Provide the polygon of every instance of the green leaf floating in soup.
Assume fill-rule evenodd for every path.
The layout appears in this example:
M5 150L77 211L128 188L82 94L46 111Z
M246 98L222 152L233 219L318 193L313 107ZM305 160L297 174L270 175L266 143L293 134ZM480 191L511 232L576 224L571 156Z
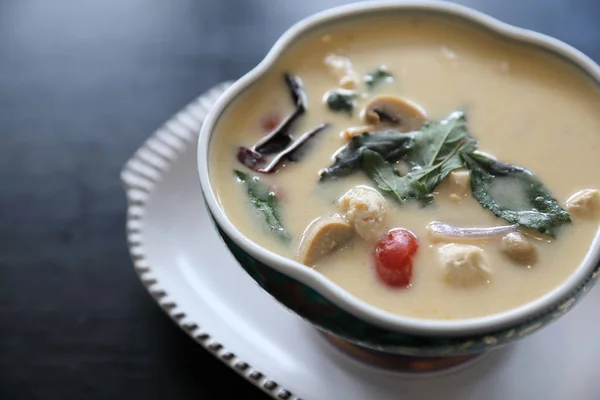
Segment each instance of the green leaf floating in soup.
M393 131L378 131L374 132L366 132L360 135L354 136L348 144L340 149L335 156L334 162L332 166L321 171L320 176L321 181L346 176L360 169L362 156L365 150L371 150L377 153L387 161L393 162L398 160L405 156L412 142L413 133L406 134Z
M426 203L432 200L431 194L435 188L451 171L464 167L464 163L456 151L460 148L467 151L473 151L477 145L476 140L467 133L465 114L456 111L443 121L430 121L417 131L405 134L392 131L385 131L366 133L354 137L335 157L334 164L321 172L321 180L348 175L361 167L384 191L389 192L389 186L382 182L382 177L390 178L388 171L393 170L393 177L400 178L389 163L401 160L411 163L412 169L406 176L403 183L397 183L407 190L391 190L401 202L413 199ZM365 159L368 150L372 153ZM414 179L415 183L405 185Z
M403 176L399 176L394 167L383 158L378 152L366 149L363 154L361 166L365 172L376 184L380 191L394 196L402 203L412 199L417 200L423 203L427 203L431 201L432 197L425 184L420 181L418 176L409 173Z
M564 210L534 174L524 168L497 161L480 154L460 152L462 157L471 173L471 187L474 198L484 207L490 210L497 216L509 222L533 229L551 236L555 236L557 229L561 226L571 221L568 212Z
M387 162L377 153L370 150L366 150L363 155L361 165L366 174L376 183L379 189L385 192L394 194L399 201L403 203L409 200L416 200L424 204L429 203L433 201L433 191L443 180L450 172L463 166L462 160L458 154L458 150L464 145L464 142L459 142L454 148L451 153L447 154L445 158L440 160L435 164L416 168L409 172L403 176L399 176L392 165ZM437 161L437 156L440 152L434 152L431 159Z
M356 96L353 92L340 90L334 90L326 93L324 100L330 110L336 112L343 112L352 115L354 108L355 104L355 100L354 100Z
M409 150L406 154L405 160L417 166L425 167L434 165L443 161L451 155L453 156L448 161L455 169L463 167L463 162L455 149L462 143L461 151L466 152L471 152L477 148L477 142L467 131L465 114L461 112L454 112L445 119L440 121L429 121L419 129L418 133L414 137Z
M385 67L381 66L376 69L372 71L364 76L364 80L366 84L369 89L373 89L381 83L388 82L393 80L393 75L389 73Z
M245 184L247 191L248 198L254 207L263 217L268 228L282 239L286 241L290 239L290 236L286 229L283 227L279 211L279 201L276 195L263 184L258 177L247 174L238 170L233 170L239 182Z

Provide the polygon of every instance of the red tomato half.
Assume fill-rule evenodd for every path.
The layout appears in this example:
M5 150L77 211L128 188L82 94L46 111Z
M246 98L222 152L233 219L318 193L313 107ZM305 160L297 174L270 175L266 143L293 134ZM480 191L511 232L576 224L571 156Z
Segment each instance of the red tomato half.
M412 264L412 258L417 251L419 246L417 237L411 231L402 228L398 228L389 231L387 235L378 242L375 249L375 269L380 279L386 284L393 287L408 287L411 283L413 267Z

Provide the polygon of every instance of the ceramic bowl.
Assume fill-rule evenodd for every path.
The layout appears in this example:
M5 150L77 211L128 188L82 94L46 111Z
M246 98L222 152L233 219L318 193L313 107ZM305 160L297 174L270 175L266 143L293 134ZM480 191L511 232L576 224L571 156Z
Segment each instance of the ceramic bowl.
M221 115L230 103L267 73L284 50L315 29L351 18L393 12L442 14L510 39L545 49L571 62L600 83L600 67L582 53L560 41L541 34L513 27L481 13L462 6L443 2L415 1L357 3L319 13L298 23L283 34L260 64L234 84L224 93L208 116L202 128L198 146L198 166L202 191L209 211L222 238L242 267L265 291L290 310L322 331L355 345L385 353L427 357L464 355L484 352L532 334L568 312L594 284L600 274L600 248L598 236L594 239L592 250L577 270L561 285L541 298L515 309L486 317L451 321L426 320L395 315L372 306L348 293L316 271L290 259L285 258L261 247L243 235L229 220L221 208L212 189L209 175L208 154L212 135Z

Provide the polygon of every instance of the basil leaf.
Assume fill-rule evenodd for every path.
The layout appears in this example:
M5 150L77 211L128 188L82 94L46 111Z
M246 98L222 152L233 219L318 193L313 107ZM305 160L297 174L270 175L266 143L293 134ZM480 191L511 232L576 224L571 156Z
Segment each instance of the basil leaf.
M430 181L429 187L433 190L437 185L450 171L463 167L463 162L455 150L461 145L463 150L472 151L477 147L477 141L467 132L465 114L456 111L443 121L430 121L418 131L409 133L401 133L391 130L366 133L356 136L335 155L334 165L320 172L321 180L348 175L360 168L360 161L365 148L379 153L386 161L393 162L401 159L410 162L415 169L431 167L446 161L441 169L437 169L441 175L434 180L434 175L430 173L426 174L426 178Z
M382 66L364 76L364 80L368 88L372 89L379 84L384 82L393 80L393 76Z
M455 158L462 143L459 143L452 153L448 154L446 158L442 160L437 164L423 168L414 169L403 176L399 176L393 166L386 161L376 152L369 150L364 151L361 165L364 171L377 185L384 192L394 194L399 201L403 203L409 200L416 200L424 204L427 204L433 201L433 191L452 170L463 167L462 162L456 165Z
M399 160L405 155L412 141L413 134L400 133L395 131L378 131L374 132L366 132L360 135L354 136L347 145L341 148L336 154L334 158L334 162L332 166L320 172L321 181L332 178L336 178L346 176L359 169L363 153L366 149L374 151L381 155L384 159L391 162Z
M330 110L337 112L344 112L350 115L352 115L354 108L354 101L355 95L349 91L348 93L340 91L330 91L326 96L325 101Z
M471 187L474 198L485 208L489 209L498 217L502 218L511 223L515 223L554 237L558 228L571 221L568 212L564 210L534 174L524 168L497 161L485 156L474 153L461 152L461 156L471 173Z
M448 158L451 153L455 153L449 162L454 166L454 169L462 167L463 163L459 155L455 150L462 142L461 150L464 152L471 152L475 150L477 146L477 142L467 131L465 114L461 112L454 112L445 119L440 121L429 121L419 129L410 150L407 154L406 161L418 166L425 167L437 164Z
M257 211L261 213L267 226L282 239L286 241L290 239L290 235L283 226L279 212L279 202L275 194L271 191L262 183L258 177L247 174L238 170L233 170L239 182L244 183L246 187L249 200Z
M421 168L414 169L408 173L416 178L426 189L427 193L431 194L435 189L446 177L449 173L456 169L462 168L464 164L458 153L460 149L465 145L461 141L447 156L436 164Z
M471 152L476 146L476 141L468 133L466 129L465 116L461 113L454 113L446 119L439 122L431 122L414 134L405 134L407 142L400 152L397 143L392 143L382 149L376 147L369 149L362 147L362 151L353 153L354 158L360 158L362 169L377 185L383 192L394 195L401 203L411 200L416 200L424 204L430 203L433 199L432 193L435 189L451 171L465 166L458 153L461 148L466 148ZM394 161L398 159L403 159L413 164L413 169L404 176L398 176L394 168L386 161ZM357 137L357 146L360 140L365 141L369 134L364 134ZM382 155L387 151L388 160ZM354 146L348 146L347 150L351 150ZM390 157L390 152L394 152L394 157ZM340 155L346 155L343 151Z
M377 185L382 192L393 195L402 203L412 200L417 200L425 204L432 201L433 197L426 186L419 180L420 176L409 173L404 176L399 176L393 166L389 163L377 152L370 150L365 150L362 159L362 167L364 171Z

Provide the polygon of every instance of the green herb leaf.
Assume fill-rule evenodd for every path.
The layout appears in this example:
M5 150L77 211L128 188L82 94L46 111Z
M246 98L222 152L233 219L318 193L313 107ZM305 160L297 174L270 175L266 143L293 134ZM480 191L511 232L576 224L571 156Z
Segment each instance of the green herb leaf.
M369 150L364 151L361 165L365 173L376 183L380 190L386 193L392 194L402 203L411 200L417 200L423 204L427 204L433 201L433 191L449 173L457 167L453 160L463 143L459 143L453 152L447 155L447 157L435 165L414 169L403 176L399 176L393 166L384 159L376 152Z
M417 200L424 204L430 203L433 198L427 187L419 179L423 176L409 173L404 176L399 176L393 166L389 163L377 152L370 150L365 150L363 154L361 165L364 171L377 185L382 192L395 196L402 204L410 200Z
M483 155L461 151L461 156L471 173L471 185L473 197L484 207L490 210L497 216L511 223L515 223L538 231L554 237L559 227L570 222L570 218L568 212L561 208L559 204L534 174L524 168L497 161Z
M426 189L427 193L431 194L435 189L446 177L449 173L456 169L462 168L464 166L463 162L458 153L460 149L464 146L464 142L459 142L451 153L447 154L446 158L433 165L427 166L423 168L416 168L408 173L416 178Z
M239 182L244 183L247 190L248 197L254 208L262 214L265 222L268 227L283 240L289 240L290 236L286 229L282 226L281 218L279 212L279 202L275 194L271 191L262 183L258 177L247 174L238 170L233 170Z
M404 157L412 142L413 133L401 133L394 131L377 131L375 132L366 132L360 135L354 136L349 143L337 152L332 166L320 172L321 180L346 176L360 169L362 156L365 150L371 150L378 153L386 160L392 162L396 161Z
M414 136L414 141L409 152L407 153L406 160L414 165L425 167L435 165L448 158L450 154L455 153L449 162L457 168L461 167L463 163L455 149L462 143L461 151L466 152L471 152L476 149L477 145L476 141L467 131L465 114L461 112L454 112L445 119L440 121L429 121L420 128L417 135Z
M326 95L325 101L330 110L337 112L344 112L350 115L352 115L354 109L355 103L354 99L356 95L353 93L339 90L328 92Z
M360 168L363 152L368 149L379 153L385 161L394 162L400 160L405 160L413 166L414 174L422 174L420 180L432 192L439 183L453 170L461 168L465 165L457 152L459 146L462 150L471 151L477 147L477 141L467 132L465 114L456 111L443 121L429 121L419 131L408 133L401 133L391 130L366 133L356 136L336 154L334 164L321 172L321 180L348 175Z
M393 80L393 76L389 73L385 67L382 66L364 76L364 80L369 89L372 89L379 84L384 82Z

